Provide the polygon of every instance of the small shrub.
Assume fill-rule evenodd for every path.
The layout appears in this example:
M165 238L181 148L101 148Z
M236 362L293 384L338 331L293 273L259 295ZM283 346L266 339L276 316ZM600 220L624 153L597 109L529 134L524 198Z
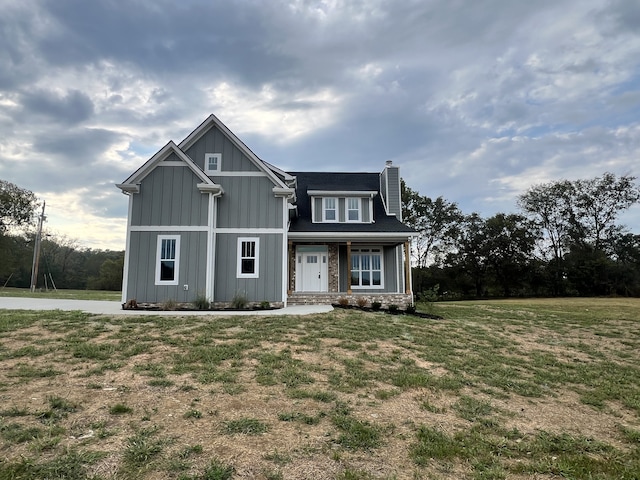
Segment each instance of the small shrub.
M358 297L356 302L358 306L358 307L363 308L367 306L368 302L368 300L364 297Z
M390 304L388 307L389 312L393 314L398 313L399 309L398 305L394 304Z
M415 305L408 305L406 309L406 313L410 314L414 314L416 313L416 309Z
M371 306L372 310L376 311L380 310L382 305L381 302L375 301L371 303Z
M235 309L244 309L248 306L248 301L247 296L241 293L236 293L232 299L231 302L231 307Z
M345 307L349 305L349 299L346 297L340 297L338 300L338 304L343 307Z
M260 308L264 310L269 309L271 306L269 301L262 301L260 304Z
M210 307L210 303L208 299L205 295L201 294L199 294L193 301L193 305L195 309L202 310L208 310Z

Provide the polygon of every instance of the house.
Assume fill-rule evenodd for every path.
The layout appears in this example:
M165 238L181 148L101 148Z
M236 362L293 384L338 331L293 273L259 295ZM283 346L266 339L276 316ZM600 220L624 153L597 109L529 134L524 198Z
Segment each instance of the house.
M215 116L211 115L178 145L171 141L118 186L129 198L123 289L123 303L134 298L138 303L189 302L205 297L217 307L228 306L240 297L251 305L265 302L278 307L296 303L330 303L346 297L354 304L358 298L404 307L412 302L409 247L414 231L402 223L399 168L388 161L380 173L285 172L259 158Z

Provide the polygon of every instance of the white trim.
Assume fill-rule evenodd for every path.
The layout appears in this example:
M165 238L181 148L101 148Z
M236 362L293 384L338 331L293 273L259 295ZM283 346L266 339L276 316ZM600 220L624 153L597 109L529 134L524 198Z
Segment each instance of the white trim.
M236 274L237 278L259 278L259 268L260 246L260 237L238 237L237 242L237 249L236 253L237 261L237 269ZM242 262L243 258L254 258L254 273L242 273ZM254 242L254 255L245 257L242 256L242 244L246 242L249 243Z
M126 298L127 294L128 287L129 273L129 267L131 244L131 223L133 207L133 195L129 195L128 202L128 213L126 229L126 235L125 248L124 263L122 285L122 290L121 294L122 298L122 303L126 303L129 299Z
M157 164L158 167L187 167L189 166L185 163L181 161L162 161Z
M397 293L402 293L403 289L401 287L401 282L404 287L404 279L402 275L404 271L403 255L402 254L403 245L398 245L395 249L395 255L398 268L396 268L396 277Z
M155 285L179 285L180 252L180 235L158 235L157 239L156 256ZM175 240L175 255L173 259L169 259L174 261L174 280L161 280L161 261L163 260L161 257L161 250L163 240Z
M283 228L217 228L216 231L219 234L279 234L283 234Z
M324 232L289 232L289 236L292 240L305 239L324 239L349 240L356 241L360 238L373 239L396 240L399 242L403 242L409 240L413 237L418 236L418 232L414 233L409 232L405 233L389 232L344 232L326 231Z
M205 295L209 301L213 301L213 290L215 266L215 233L214 229L215 221L215 216L216 196L210 192L208 202L208 227L207 244L206 263L207 267L205 275Z
M264 172L260 171L215 171L207 174L211 176L216 177L264 177L269 178L269 175Z
M160 232L164 231L171 232L206 232L209 230L209 226L205 225L201 226L172 226L152 225L147 226L132 226L130 231L149 232Z
M319 190L308 190L307 193L310 196L345 197L368 197L372 198L376 196L378 192L374 191L357 191L353 190L345 191Z
M281 296L284 307L287 306L289 283L289 268L288 245L288 238L287 234L288 230L288 218L289 204L286 195L282 197L283 207L283 215L282 222L283 220L282 239L282 256L283 260L282 265L282 275Z

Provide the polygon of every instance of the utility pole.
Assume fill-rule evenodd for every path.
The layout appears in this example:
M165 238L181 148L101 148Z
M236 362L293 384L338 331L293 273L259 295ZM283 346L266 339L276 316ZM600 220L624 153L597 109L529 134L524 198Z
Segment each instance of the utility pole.
M45 218L45 214L44 216L46 201L43 201L42 213L39 217L38 223L38 227L35 240L33 261L32 265L31 284L30 288L31 292L35 292L37 281L40 252L41 238L43 225Z

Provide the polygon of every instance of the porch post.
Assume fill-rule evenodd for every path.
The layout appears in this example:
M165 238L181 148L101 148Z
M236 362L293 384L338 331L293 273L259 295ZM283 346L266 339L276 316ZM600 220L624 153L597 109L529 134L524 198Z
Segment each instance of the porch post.
M292 295L293 272L293 266L295 259L295 255L292 262L293 243L291 239L288 242L287 256L288 270L288 295Z
M347 241L347 261L346 259L347 267L347 293L348 295L352 294L351 283L351 241Z
M404 244L405 258L405 294L411 294L411 276L410 253L410 242L406 241Z

